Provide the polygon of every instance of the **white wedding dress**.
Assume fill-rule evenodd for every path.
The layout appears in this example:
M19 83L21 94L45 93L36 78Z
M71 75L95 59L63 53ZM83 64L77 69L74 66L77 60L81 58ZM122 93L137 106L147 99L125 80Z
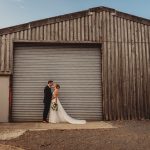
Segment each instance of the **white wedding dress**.
M86 122L86 120L80 120L73 118L67 114L60 102L58 98L57 99L58 109L57 111L53 110L50 106L49 122L51 123L55 123L66 122L73 124L85 124ZM55 101L56 101L56 99L52 99L51 105L52 105L52 102Z

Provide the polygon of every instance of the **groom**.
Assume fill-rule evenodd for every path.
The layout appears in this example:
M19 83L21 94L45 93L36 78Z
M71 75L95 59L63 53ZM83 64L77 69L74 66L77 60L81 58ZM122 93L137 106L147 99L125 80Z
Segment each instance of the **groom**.
M47 118L47 116L49 112L51 102L52 96L52 90L51 89L53 85L53 81L51 79L49 82L48 80L48 84L44 89L44 101L43 99L44 104L43 119L43 123L48 123Z

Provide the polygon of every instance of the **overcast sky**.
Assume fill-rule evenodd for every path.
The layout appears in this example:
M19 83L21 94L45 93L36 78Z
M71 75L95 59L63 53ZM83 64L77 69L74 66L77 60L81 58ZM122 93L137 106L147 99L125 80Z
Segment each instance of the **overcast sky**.
M124 12L131 14L149 19L150 19L150 0L0 0L0 28L16 25L32 21L60 15L78 11L89 9L89 8L103 6L113 8L118 10Z

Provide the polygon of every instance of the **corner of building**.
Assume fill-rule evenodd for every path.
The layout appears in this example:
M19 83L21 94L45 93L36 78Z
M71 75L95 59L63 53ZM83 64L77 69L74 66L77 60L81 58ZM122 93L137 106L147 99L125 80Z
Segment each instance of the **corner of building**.
M0 76L0 122L9 122L9 83L10 79L9 81L10 77L8 76Z

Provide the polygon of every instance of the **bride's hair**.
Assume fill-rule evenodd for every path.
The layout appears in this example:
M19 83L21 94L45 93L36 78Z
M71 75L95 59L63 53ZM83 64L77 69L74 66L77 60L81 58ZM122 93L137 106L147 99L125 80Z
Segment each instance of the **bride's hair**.
M58 84L57 84L54 86L58 89L60 89L60 85Z

